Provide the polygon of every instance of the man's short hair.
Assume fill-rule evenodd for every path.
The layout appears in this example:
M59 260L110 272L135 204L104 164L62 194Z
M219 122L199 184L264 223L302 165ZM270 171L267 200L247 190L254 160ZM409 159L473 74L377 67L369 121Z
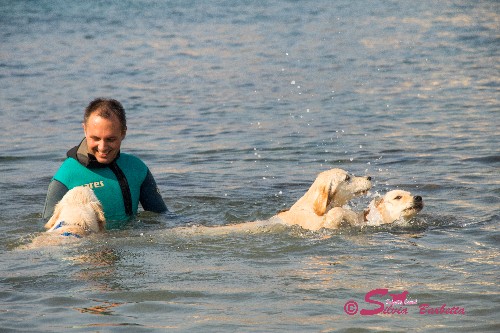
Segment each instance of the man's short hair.
M97 112L99 116L108 119L113 115L117 116L124 132L127 128L126 123L126 116L125 111L121 103L114 99L97 98L90 102L88 106L86 107L84 115L84 123L86 124L89 118L93 113Z

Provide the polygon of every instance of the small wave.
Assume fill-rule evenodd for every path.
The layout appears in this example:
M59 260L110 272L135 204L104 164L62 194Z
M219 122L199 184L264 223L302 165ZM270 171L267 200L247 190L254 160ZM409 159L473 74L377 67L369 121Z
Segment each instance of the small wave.
M462 162L476 162L486 164L490 164L499 163L500 161L500 155L494 155L490 156L487 156L474 158L470 158L462 159Z

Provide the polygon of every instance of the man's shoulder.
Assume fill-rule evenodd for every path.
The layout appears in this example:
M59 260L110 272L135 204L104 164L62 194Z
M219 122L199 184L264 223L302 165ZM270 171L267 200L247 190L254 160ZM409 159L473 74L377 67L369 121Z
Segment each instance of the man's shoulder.
M138 157L132 154L128 153L120 153L120 155L117 161L117 163L125 172L130 171L135 172L139 172L140 174L144 173L144 174L149 170L146 164Z
M65 172L72 169L75 170L73 169L85 168L79 161L72 157L67 157L63 162L60 167L58 171L59 172Z
M74 181L83 177L86 172L87 168L75 159L71 157L67 157L61 165L53 177L53 180L57 180L65 185L69 188L71 188Z
M146 166L144 162L138 157L132 154L128 153L120 153L120 155L117 161L118 163L122 162L131 163L135 163L139 165L143 165Z

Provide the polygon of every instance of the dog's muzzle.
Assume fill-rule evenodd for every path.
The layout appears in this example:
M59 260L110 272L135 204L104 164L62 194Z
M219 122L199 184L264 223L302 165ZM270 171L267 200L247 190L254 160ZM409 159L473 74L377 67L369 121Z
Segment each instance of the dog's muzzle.
M413 199L413 208L416 209L420 210L423 209L424 205L423 200L421 196L414 196Z

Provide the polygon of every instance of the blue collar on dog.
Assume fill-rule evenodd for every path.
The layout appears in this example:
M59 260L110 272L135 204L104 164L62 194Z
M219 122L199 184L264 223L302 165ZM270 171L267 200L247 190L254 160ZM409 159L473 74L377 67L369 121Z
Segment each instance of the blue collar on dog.
M63 221L59 221L55 227L54 226L53 230L60 228L64 225L65 225L65 222Z
M80 235L69 232L64 232L60 234L63 236L73 236L77 238L83 238ZM55 226L54 230L60 228L65 225L65 222L63 221L59 221L57 225Z
M65 236L73 236L77 238L81 238L81 236L80 235L69 232L65 232L60 235Z

